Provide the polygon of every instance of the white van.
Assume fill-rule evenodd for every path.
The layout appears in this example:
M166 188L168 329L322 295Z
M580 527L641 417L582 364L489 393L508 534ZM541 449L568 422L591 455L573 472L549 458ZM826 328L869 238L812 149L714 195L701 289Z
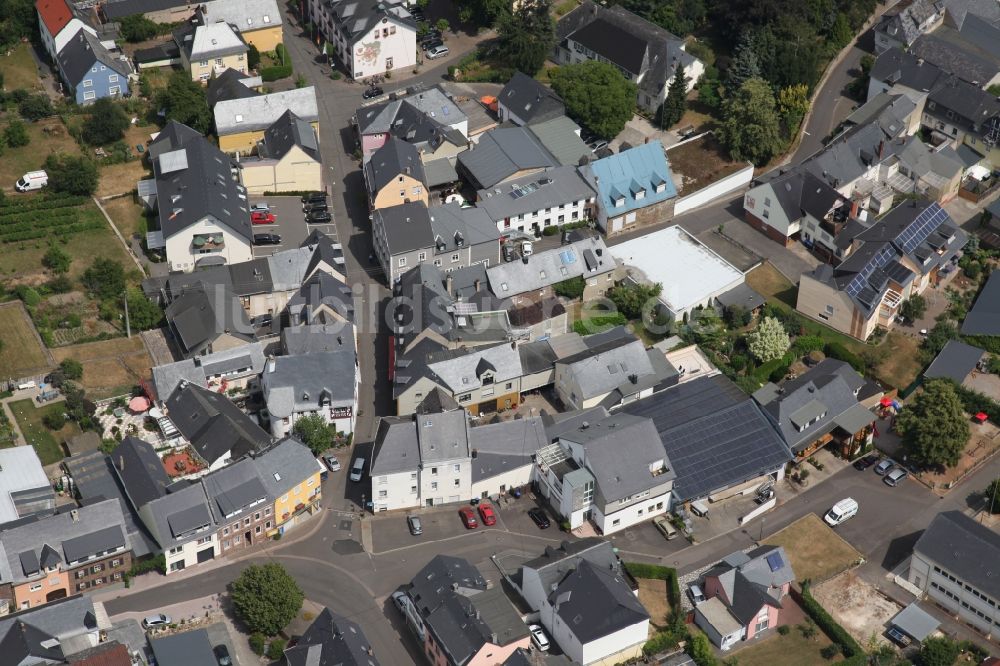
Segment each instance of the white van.
M14 188L20 192L25 192L37 190L47 186L48 182L48 178L47 173L43 170L25 173L16 183Z
M353 482L358 482L362 480L366 460L362 457L357 457L352 466L349 478Z
M832 527L836 526L851 518L857 514L859 507L858 502L851 498L846 498L836 503L827 513L824 517L825 522Z

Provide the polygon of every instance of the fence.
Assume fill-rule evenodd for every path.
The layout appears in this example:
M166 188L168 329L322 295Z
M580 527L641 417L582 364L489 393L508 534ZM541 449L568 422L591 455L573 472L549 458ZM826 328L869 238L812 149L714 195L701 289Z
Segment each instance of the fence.
M746 167L688 195L677 199L674 208L674 215L679 216L723 196L749 185L753 177L754 170L753 165L748 163Z

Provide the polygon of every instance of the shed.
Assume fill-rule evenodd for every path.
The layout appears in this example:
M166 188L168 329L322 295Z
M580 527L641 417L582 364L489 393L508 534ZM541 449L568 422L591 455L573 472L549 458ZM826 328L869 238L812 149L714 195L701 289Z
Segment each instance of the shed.
M936 631L940 622L920 608L917 602L912 602L891 620L891 625L912 638L921 642Z

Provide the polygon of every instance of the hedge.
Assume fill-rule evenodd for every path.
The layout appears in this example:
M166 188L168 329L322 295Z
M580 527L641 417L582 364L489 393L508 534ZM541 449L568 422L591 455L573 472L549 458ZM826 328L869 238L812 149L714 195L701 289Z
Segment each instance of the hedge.
M274 66L263 68L260 72L261 77L264 82L272 82L284 78L289 77L293 74L293 69L291 65L283 65L279 66Z
M790 351L785 353L782 357L764 363L759 366L750 373L755 379L762 383L769 380L776 382L781 380L787 373L788 369L797 356Z
M962 404L965 411L971 414L982 412L986 413L991 421L996 423L1000 422L1000 405L990 397L979 392L969 389L964 386L957 383L949 379L948 380L952 385Z
M1000 336L974 335L964 335L961 339L968 344L979 347L993 354L1000 354Z
M669 619L670 626L656 634L643 645L643 653L648 656L660 653L679 644L683 640L687 640L688 634L683 619L683 615L678 611L681 607L681 594L676 570L668 567L657 565L633 562L625 562L624 567L634 578L640 578L666 581L666 592L671 611Z
M622 326L626 324L628 320L620 313L613 313L613 314L598 316L574 322L573 327L574 332L580 335L587 335L606 331L616 326Z
M847 349L841 344L837 342L831 342L826 344L823 350L826 356L846 362L852 366L858 373L863 373L865 369L865 364L862 358Z
M841 652L848 658L862 657L862 661L855 663L866 663L867 659L861 645L839 624L831 616L814 598L811 594L809 585L806 581L802 586L802 605L803 609L832 641L840 646Z

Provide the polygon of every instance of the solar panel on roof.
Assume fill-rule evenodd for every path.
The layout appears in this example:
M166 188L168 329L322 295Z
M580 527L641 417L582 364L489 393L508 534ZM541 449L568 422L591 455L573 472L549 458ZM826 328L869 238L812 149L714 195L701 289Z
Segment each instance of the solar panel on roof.
M783 565L782 559L780 553L775 552L767 556L766 559L770 569L772 572L776 571L782 567Z
M896 238L894 242L906 253L912 253L916 247L926 240L928 236L945 222L948 218L948 214L938 204L933 204L920 213L914 221L908 225Z
M565 250L559 253L560 260L564 264L571 264L575 262L577 258L575 252L572 250Z

